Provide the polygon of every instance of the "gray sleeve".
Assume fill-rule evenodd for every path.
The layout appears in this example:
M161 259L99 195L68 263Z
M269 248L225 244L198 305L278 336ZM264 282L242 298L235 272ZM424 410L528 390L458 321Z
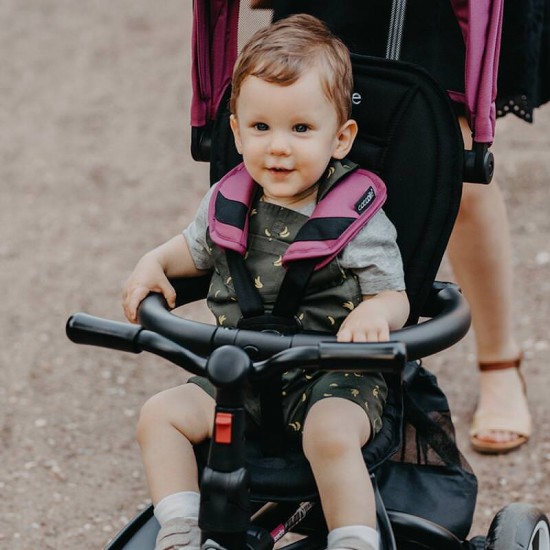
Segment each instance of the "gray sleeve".
M208 209L211 196L215 185L206 194L203 198L192 222L183 230L183 234L187 242L191 256L196 268L200 270L208 270L213 268L212 256L209 253L206 238L208 223Z
M396 240L397 236L395 227L381 209L345 248L339 257L341 266L350 269L358 276L362 294L367 295L376 294L385 290L404 290L405 286L402 259Z

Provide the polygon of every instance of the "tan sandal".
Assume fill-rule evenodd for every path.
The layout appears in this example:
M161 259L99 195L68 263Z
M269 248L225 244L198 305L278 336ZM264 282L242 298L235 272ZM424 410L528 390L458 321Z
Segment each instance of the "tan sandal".
M474 450L487 454L499 454L506 453L518 448L526 443L531 435L532 429L530 416L525 420L518 417L510 413L496 413L477 411L474 416L470 432L470 442ZM526 384L520 370L521 360L521 356L516 359L505 361L480 363L479 368L481 372L504 370L516 368L523 386L524 395L526 395ZM509 441L493 441L486 439L481 439L477 436L481 433L497 431L511 433L517 436Z

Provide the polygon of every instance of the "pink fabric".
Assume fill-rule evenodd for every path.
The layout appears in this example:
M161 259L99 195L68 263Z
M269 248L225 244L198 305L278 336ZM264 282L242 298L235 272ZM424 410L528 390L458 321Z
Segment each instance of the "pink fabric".
M246 252L248 232L248 215L246 218L243 230L236 227L225 224L216 219L215 211L216 198L219 192L228 200L236 201L244 204L250 206L255 188L255 184L245 168L243 162L223 177L217 185L217 188L210 199L208 216L209 232L212 239L216 244L223 248L235 251L242 255ZM225 182L231 178L230 185Z
M284 266L295 260L314 258L320 258L314 269L317 270L327 265L362 228L384 203L387 195L385 185L379 177L367 170L356 169L329 193L329 198L321 200L316 206L310 219L338 217L354 218L353 222L337 239L320 241L298 241L290 244L282 260ZM210 200L208 216L210 237L219 247L235 251L242 255L246 252L248 232L248 215L243 229L220 222L215 216L216 199L219 193L226 199L242 203L250 209L253 195L256 185L242 163L227 174L219 183ZM356 211L357 202L362 200L371 188L375 196L369 201L365 211L360 214Z
M498 65L502 22L503 0L450 0L459 23L466 45L465 76L465 90L464 101L471 129L473 133L474 141L482 143L492 143L495 131L495 121L496 115L494 102L496 98ZM460 99L459 94L451 95L454 100Z
M323 200L318 203L310 219L337 217L341 216L350 217L355 217L355 221L342 233L338 239L321 241L294 242L289 246L282 259L283 265L286 266L289 262L300 259L317 258L323 258L315 267L316 271L328 264L342 249L346 244L350 242L385 202L387 195L385 185L380 178L371 172L361 169L357 169L346 177L345 185L338 186L330 191L330 200ZM367 185L371 185L376 195L365 213L361 216L355 211L355 204L365 192Z
M210 120L215 118L222 96L231 79L232 72L237 56L239 0L193 0L192 58L192 82L191 125L195 127L202 127Z
M245 254L247 245L248 227L248 221L246 224L245 231L233 226L216 221L214 230L212 230L212 226L210 226L210 235L215 243L222 248L232 250L239 253L241 256Z
M465 93L463 98L455 92L450 91L452 98L464 101L475 142L493 143L495 128L495 108L496 88L502 19L503 0L450 0L461 29L466 45L465 76ZM231 79L232 71L237 55L239 0L194 0L193 43L191 125L199 128L215 118L222 96Z

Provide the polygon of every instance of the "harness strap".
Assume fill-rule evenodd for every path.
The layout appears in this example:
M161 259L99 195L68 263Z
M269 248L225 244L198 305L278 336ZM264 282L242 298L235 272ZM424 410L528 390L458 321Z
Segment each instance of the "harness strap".
M226 257L242 315L238 328L261 328L265 330L276 330L280 332L294 332L300 328L296 315L303 294L315 267L315 260L304 260L292 263L285 276L273 310L271 314L266 316L261 296L254 284L250 273L245 263L243 256L232 250L226 250ZM282 405L282 376L278 375L270 378L268 383L260 386L259 393L262 427L261 434L261 448L264 455L269 456L277 456L284 447L284 421Z
M242 315L244 319L260 316L264 314L265 310L261 296L255 286L250 273L246 265L243 257L238 252L228 249L225 252L228 265L230 271L238 302Z
M233 250L226 250L226 257L242 316L238 328L257 330L271 330L285 334L294 333L302 328L300 321L296 317L301 301L311 277L315 269L315 260L310 259L293 262L288 268L282 282L278 295L271 313L266 314L261 295L255 286L251 275L242 256Z
M239 328L271 330L283 333L294 333L302 327L296 315L313 272L327 265L362 228L378 210L387 198L384 184L375 174L359 169L356 164L346 161L331 163L320 183L318 201L313 213L301 228L281 259L287 270L271 313L266 314L262 299L247 268L243 257L247 247L249 213L259 188L241 163L219 182L218 189L209 205L209 230L212 240L225 250L228 264L242 316Z
M359 168L349 161L333 162L327 170L326 180L321 182L319 192L320 198L313 212L283 256L282 261L285 267L298 260L309 258L316 258L315 270L319 270L335 258L342 249L362 228L386 201L386 190L383 182L377 175ZM247 250L248 220L251 205L258 188L242 164L229 173L221 180L209 206L209 235L216 244L226 250L233 250L243 255Z
M262 385L259 392L262 428L260 437L261 439L261 448L264 455L271 456L275 456L280 455L284 446L284 420L282 404L282 374L269 378L268 383Z
M284 317L291 318L296 316L302 299L304 295L310 279L315 269L316 263L316 259L296 260L288 266L287 271L283 280L276 300L273 309L273 315Z

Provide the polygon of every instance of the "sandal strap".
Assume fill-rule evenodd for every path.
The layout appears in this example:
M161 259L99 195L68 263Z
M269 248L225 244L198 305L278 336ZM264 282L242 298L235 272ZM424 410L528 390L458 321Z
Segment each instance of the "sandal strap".
M482 372L498 371L512 369L517 369L518 374L521 381L524 394L527 395L527 387L526 382L520 369L523 357L521 353L516 359L507 360L503 361L487 362L482 362L478 363L479 370Z
M477 413L474 417L470 430L470 436L476 437L480 432L495 431L501 431L515 434L520 437L529 438L532 433L532 423L530 418L522 420L510 415L497 415L493 413Z
M515 368L519 370L521 365L522 355L514 359L502 361L486 362L479 362L479 370L483 372L489 371L504 370Z

